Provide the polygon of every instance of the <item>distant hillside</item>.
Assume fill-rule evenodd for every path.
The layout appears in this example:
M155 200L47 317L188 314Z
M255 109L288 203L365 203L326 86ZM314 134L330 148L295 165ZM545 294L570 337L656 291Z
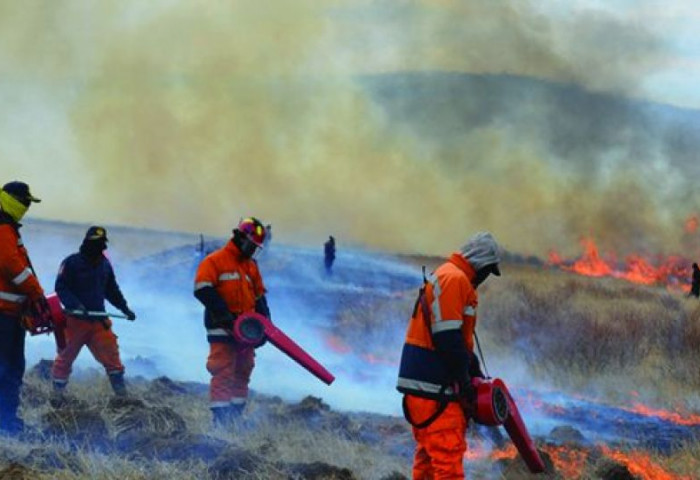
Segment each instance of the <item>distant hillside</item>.
M665 105L632 100L608 94L591 93L577 86L509 75L477 75L435 72L431 73L404 73L363 77L362 83L389 115L390 119L423 139L433 139L437 148L448 148L472 130L487 127L506 128L514 141L533 143L549 152L554 160L569 166L594 173L611 161L634 165L641 161L662 157L672 166L700 175L700 163L697 158L700 147L700 111L683 109Z

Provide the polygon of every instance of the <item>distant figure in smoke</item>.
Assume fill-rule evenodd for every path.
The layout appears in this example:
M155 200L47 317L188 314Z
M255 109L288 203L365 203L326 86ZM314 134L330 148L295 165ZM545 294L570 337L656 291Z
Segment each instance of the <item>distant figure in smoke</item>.
M32 195L27 184L23 182L13 181L4 185L0 191L0 428L4 433L17 434L24 430L24 421L17 416L20 399L20 394L25 368L25 330L22 324L22 309L33 302L48 312L48 305L42 288L33 269L19 231L21 227L20 221L28 210L32 202L42 201Z
M87 346L96 360L104 367L115 395L126 396L127 392L124 380L124 367L120 359L117 337L112 330L112 322L105 312L105 299L121 311L132 321L136 319L136 315L129 307L117 282L111 263L104 254L108 241L105 227L92 226L87 230L78 252L66 257L60 265L55 284L56 293L67 313L66 336L66 346L58 353L52 368L54 400L61 402L74 363L83 346Z
M195 277L194 296L205 306L204 319L210 350L206 366L212 376L210 384L210 406L215 424L226 425L241 415L246 404L249 391L248 387L254 366L254 348L237 344L231 333L234 321L241 313L254 311L270 318L270 314L265 295L266 290L255 258L264 245L266 229L258 219L251 217L240 221L233 233L231 240L223 247L206 256L199 266Z
M693 296L699 299L700 295L700 269L697 263L693 263L692 266L693 269L691 289L688 296Z
M332 266L335 260L336 252L335 240L333 236L329 236L329 238L324 244L324 262L325 270L328 275L332 274Z
M413 479L464 479L463 460L467 447L465 437L468 422L459 400L473 402L475 393L471 384L471 377L484 377L478 359L474 353L474 334L476 322L477 288L491 274L499 276L500 249L493 236L487 232L479 232L468 240L464 246L424 280L409 324L401 358L397 389L404 394L403 405L405 418L411 425L414 438L417 444L414 456Z

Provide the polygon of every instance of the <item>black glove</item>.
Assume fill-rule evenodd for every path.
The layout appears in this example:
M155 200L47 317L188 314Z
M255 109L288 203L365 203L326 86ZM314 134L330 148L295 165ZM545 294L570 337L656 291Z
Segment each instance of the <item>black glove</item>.
M136 319L136 314L131 310L127 307L123 307L125 308L121 310L126 316L128 320L133 321Z
M223 328L229 330L233 328L233 324L235 317L229 310L224 312L211 312L210 315L211 328Z
M473 403L476 399L477 393L476 388L472 385L471 378L466 374L464 379L458 382L459 396L465 400L469 403Z

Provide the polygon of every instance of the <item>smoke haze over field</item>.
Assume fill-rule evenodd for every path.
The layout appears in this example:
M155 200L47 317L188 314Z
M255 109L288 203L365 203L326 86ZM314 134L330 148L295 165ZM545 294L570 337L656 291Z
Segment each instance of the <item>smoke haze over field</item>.
M278 2L254 5L249 2L156 1L152 2L0 2L0 159L4 181L23 178L45 202L31 208L30 216L91 223L122 224L225 235L240 216L254 214L274 225L277 242L317 243L331 232L342 242L408 252L447 253L474 231L488 228L512 251L542 255L553 246L566 253L577 250L580 235L599 237L602 246L619 250L672 251L678 247L684 219L697 212L698 193L693 191L700 112L636 102L656 101L694 109L700 105L692 78L697 78L699 40L694 36L692 3L676 1L660 10L654 2L566 2L416 1ZM486 90L470 83L476 78L491 85Z

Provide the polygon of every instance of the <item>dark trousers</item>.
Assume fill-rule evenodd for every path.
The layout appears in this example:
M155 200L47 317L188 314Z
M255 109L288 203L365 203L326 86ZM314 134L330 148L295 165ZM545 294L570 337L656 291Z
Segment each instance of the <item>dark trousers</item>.
M0 313L0 425L5 427L16 420L20 399L20 394L25 368L24 348L25 344L25 332L16 316L10 316Z

